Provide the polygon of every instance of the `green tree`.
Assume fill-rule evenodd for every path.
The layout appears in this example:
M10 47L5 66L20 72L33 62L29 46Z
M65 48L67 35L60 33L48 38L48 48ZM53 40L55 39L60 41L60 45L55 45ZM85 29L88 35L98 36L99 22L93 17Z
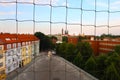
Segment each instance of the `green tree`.
M118 53L114 52L114 53L111 54L113 55L108 56L105 62L107 66L111 65L111 63L114 63L117 67L119 63L120 65L120 55L119 57Z
M75 65L81 68L83 68L84 64L83 62L83 58L80 52L79 51L75 58L73 62Z
M107 57L106 61L105 59L106 66L107 66L104 74L106 74L102 77L106 80L106 79L109 80L120 80L120 76L119 78L120 74L120 55L119 57L118 53L115 52L113 53Z
M68 37L67 36L63 36L62 39L63 42L68 42Z
M120 80L120 76L118 72L118 71L115 66L117 66L113 63L110 63L112 64L108 66L105 71L105 76L104 74L103 80Z
M91 47L89 43L85 42L79 42L76 46L72 44L68 43L64 43L60 44L57 45L57 51L59 54L60 55L66 59L72 62L77 66L83 69L94 76L100 79L101 80L120 80L120 56L117 50L114 50L116 51L108 54L100 54L100 55L96 57L97 56L93 56L92 48Z
M85 62L86 62L88 58L92 55L93 52L91 46L88 42L80 42L77 44L77 48L78 52L80 52L83 57L84 61Z
M113 38L114 36L110 34L103 34L100 36L102 40L104 38L106 37Z
M116 53L118 53L120 56L120 45L115 46L115 49L114 49Z
M84 36L79 36L78 38L78 42L82 42L82 40L88 39Z
M105 62L108 56L105 54L100 54L100 55L96 57L97 69L98 72L96 73L96 77L100 79L102 79L103 75L104 77L104 72L106 68L107 67Z
M73 61L75 56L76 56L75 51L75 45L71 43L67 43L66 50L66 52L65 50L67 60L71 61L72 62Z
M67 43L60 43L62 44L58 44L57 47L57 54L65 58L66 54L66 49Z
M97 64L95 58L92 56L86 61L84 69L91 74L95 76L96 76L97 71L96 73Z
M116 35L108 34L103 34L99 37L102 39L106 37L112 38L116 38L120 37L120 35Z
M56 36L52 36L49 38L58 40Z
M50 49L52 44L50 38L51 37L49 37L44 34L40 32L36 32L34 35L38 38L40 39L40 50L45 50Z
M58 40L57 37L53 36L50 36L50 41L51 39L50 43L51 41L50 45L51 44L50 46L52 50L57 50L55 49L56 47L56 41Z

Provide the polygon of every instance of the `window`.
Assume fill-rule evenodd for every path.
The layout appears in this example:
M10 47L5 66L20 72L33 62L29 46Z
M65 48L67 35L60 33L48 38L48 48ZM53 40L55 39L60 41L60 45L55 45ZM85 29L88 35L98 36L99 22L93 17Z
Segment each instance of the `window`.
M11 50L11 55L15 55L17 53L13 50Z
M21 59L21 55L18 55L18 59Z
M26 42L26 45L28 45L28 42Z
M25 44L25 42L22 42L23 47Z
M19 49L18 47L17 52L20 53L20 48Z
M10 65L8 68L8 71L12 70L11 69Z
M11 60L9 58L8 63L11 63Z
M1 44L0 46L0 50L2 50L3 46Z
M0 59L3 58L3 54L0 54Z
M18 47L21 47L21 43L18 43Z
M16 48L16 43L13 43L13 48Z
M28 51L28 46L26 46L26 51Z
M13 59L13 63L15 61L14 57Z
M9 51L7 51L7 56L11 56L11 52Z
M1 68L3 66L3 62L1 62L0 65Z
M17 40L17 38L12 38L12 40Z
M31 44L31 42L28 43Z
M7 44L7 49L11 49L11 44Z
M0 74L5 74L5 70L2 70L1 72L0 70Z

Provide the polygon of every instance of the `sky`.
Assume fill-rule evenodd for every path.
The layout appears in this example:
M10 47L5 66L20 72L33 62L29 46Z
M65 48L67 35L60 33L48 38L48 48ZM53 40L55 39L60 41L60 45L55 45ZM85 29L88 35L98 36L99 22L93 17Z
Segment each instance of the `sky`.
M16 13L16 0L0 0L0 32L5 32L16 33L16 18L18 21L18 33L29 33L33 34L34 33L33 28L34 24L32 20L34 19L36 21L35 26L35 31L39 31L44 33L46 34L50 34L50 21L52 22L51 25L51 32L52 34L56 34L61 33L62 27L65 31L66 27L66 22L68 23L67 28L69 32L69 34L73 34L77 35L83 33L89 35L94 35L95 25L96 23L96 35L100 35L104 33L108 34L108 29L107 27L109 22L109 26L111 27L109 30L110 34L119 35L120 35L120 11L120 0L101 0L96 0L96 11L98 11L99 12L92 11L90 10L95 10L95 0L69 0L65 1L67 0L51 0L51 2L52 6L63 6L61 7L52 7L48 4L50 4L50 0L34 0L36 5L35 4L35 13L34 11L34 5L32 4L27 4L29 3L33 3L33 0L17 0L17 16ZM81 8L81 1L82 1L82 9L84 10L79 9ZM110 1L109 7L109 9L108 6L108 1ZM82 33L81 31L81 25L79 24L82 24ZM108 13L108 10L111 12L112 13ZM67 4L67 7L69 8L66 8L66 4ZM35 14L33 17L34 12ZM85 11L88 10L90 11ZM109 14L109 19L108 17ZM29 21L24 21L27 20ZM52 14L51 12L52 10ZM67 10L67 14L66 12ZM95 16L96 14L96 18Z

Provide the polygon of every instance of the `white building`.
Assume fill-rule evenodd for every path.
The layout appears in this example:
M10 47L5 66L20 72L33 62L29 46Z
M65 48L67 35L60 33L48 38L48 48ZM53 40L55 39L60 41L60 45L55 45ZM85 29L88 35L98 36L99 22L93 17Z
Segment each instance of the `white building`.
M0 47L2 50L4 46L4 53L5 51L4 55L5 53L4 59L2 59L3 62L1 62L1 58L0 59L0 64L4 65L4 66L6 73L7 74L13 71L18 68L26 66L29 62L30 63L36 54L39 54L39 39L37 38L33 35L17 34L19 35L15 34L11 34L7 33L3 34L4 33L0 34L0 41L4 41L2 42L4 43L2 48ZM1 54L0 52L0 57L3 53ZM3 64L4 61L5 64ZM1 53L1 49L0 51ZM1 66L0 68L1 70Z

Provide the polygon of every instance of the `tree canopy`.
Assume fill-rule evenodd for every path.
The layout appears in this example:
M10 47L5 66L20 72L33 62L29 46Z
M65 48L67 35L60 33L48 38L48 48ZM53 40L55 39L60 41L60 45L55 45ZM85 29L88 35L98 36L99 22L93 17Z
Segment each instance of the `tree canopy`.
M120 45L116 45L118 46L115 46L115 52L119 54L120 56Z
M62 39L63 42L68 42L68 37L67 36L63 36Z
M38 38L40 39L40 50L46 50L51 49L53 44L52 45L51 38L48 36L47 36L41 32L36 32L34 35Z
M112 52L108 54L103 54L101 53L100 55L96 56L93 55L93 52L91 47L89 43L85 42L81 42L83 41L80 42L75 46L71 44L65 42L61 44L60 43L57 47L58 51L56 52L59 53L58 55L60 54L61 55L66 59L74 64L79 67L96 77L101 80L120 80L120 57L119 48L120 50L119 46L116 46L114 52Z
M70 44L72 43L68 43L67 44L68 40L66 36L64 36L63 41L63 43L56 44L56 47L55 45L57 55L58 55L66 59L74 64L79 67L83 69L101 80L120 80L120 45L117 45L114 49L114 51L108 54L103 54L101 53L100 55L96 56L93 55L93 51L90 44L88 42L84 42L81 40L76 44L78 45ZM40 39L40 48L41 50L45 50L53 48L53 43L52 45L51 39L56 39L56 37L52 36L51 37L47 36L44 34L40 32L36 32L35 35L37 37ZM105 33L104 35L100 36L102 37L106 37ZM110 35L106 35L110 37L112 36Z

